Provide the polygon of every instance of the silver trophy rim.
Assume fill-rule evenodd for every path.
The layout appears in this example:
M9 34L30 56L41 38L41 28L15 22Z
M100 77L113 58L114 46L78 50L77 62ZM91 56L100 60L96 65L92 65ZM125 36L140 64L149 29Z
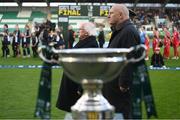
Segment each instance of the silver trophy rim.
M77 49L65 49L59 50L53 49L53 52L57 53L66 54L100 54L113 53L111 54L116 53L128 53L132 51L132 49L130 48L79 48Z

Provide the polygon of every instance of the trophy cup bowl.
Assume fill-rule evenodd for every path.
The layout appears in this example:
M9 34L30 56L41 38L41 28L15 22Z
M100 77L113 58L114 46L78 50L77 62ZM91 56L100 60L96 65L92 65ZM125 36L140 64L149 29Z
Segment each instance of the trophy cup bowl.
M64 71L70 78L76 82L81 83L85 80L92 81L96 80L106 82L111 80L119 74L117 71L120 71L127 61L126 58L126 54L131 50L125 49L120 49L122 50L114 49L110 49L90 48L86 48L84 49L72 49L62 50L60 54L59 55L59 60L64 69Z
M86 119L90 120L95 119L99 120L102 119L113 119L114 117L114 107L108 103L108 102L103 96L101 92L102 87L103 83L107 82L112 80L119 75L124 66L129 62L136 62L142 60L145 56L145 52L143 52L142 56L136 59L134 58L127 59L127 54L134 50L135 46L130 48L126 49L106 48L108 49L98 48L93 48L71 49L57 50L53 48L52 47L52 52L58 54L59 56L58 60L56 62L60 63L62 66L66 75L74 81L81 84L83 88L83 94L80 99L76 102L76 104L71 107L72 113L72 118L75 119ZM44 61L49 62L53 62L50 60L45 59L41 53L40 56ZM139 46L135 48L140 48L145 46L139 45Z

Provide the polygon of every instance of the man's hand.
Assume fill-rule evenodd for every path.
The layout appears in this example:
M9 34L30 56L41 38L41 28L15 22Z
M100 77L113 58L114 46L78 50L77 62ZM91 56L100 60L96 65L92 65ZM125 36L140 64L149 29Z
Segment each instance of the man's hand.
M166 69L166 68L165 64L164 66L161 67L165 69Z
M121 86L120 85L120 90L123 92L127 92L129 89L129 87L125 88Z
M154 67L152 65L148 68L152 69Z

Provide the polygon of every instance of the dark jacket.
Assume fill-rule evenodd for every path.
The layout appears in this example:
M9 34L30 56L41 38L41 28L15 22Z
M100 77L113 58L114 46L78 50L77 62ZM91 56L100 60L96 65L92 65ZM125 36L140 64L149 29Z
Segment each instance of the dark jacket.
M164 66L163 55L162 57L161 53L157 54L158 53L154 53L151 58L151 65L154 67L160 67Z
M72 48L73 46L73 44L75 40L74 35L75 32L73 30L69 30L68 33L68 42L69 46L67 47Z
M71 110L71 106L75 104L77 100L81 97L81 94L78 94L78 91L81 91L81 86L68 78L68 76L66 76L63 72L63 76L61 82L58 98L56 106L60 109L65 111L70 112ZM93 36L91 36L89 37L84 40L80 41L76 44L74 48L97 48L98 46L98 44L95 37Z
M104 31L100 31L98 36L98 40L99 42L100 48L102 48L104 43L105 43Z
M130 93L131 87L132 83L133 75L134 64L131 63L131 64L126 65L118 77L110 82L104 84L103 90L103 94L107 100L108 100L111 105L115 106L115 112L118 113L123 113L124 117L126 118L130 118L132 113L131 99L131 95ZM140 38L139 34L134 26L131 22L130 20L126 20L126 21L112 29L112 34L108 47L111 48L127 48L140 44ZM123 92L120 90L120 86L124 87L125 88L130 88L127 92ZM132 56L132 54L130 54L129 53L128 58Z
M25 34L26 36L30 36L31 34L29 29L27 30L25 30ZM30 44L30 38L32 37L28 37L26 38L27 44Z
M21 37L21 33L20 30L15 30L14 32L13 43L11 44L20 44ZM16 38L17 36L17 40L16 42Z
M7 46L9 43L8 37L8 33L5 35L3 35L2 44L2 46Z

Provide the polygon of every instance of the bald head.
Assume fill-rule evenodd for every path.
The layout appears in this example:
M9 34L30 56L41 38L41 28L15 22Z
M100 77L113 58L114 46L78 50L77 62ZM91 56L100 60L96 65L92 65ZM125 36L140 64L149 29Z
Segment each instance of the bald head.
M121 13L125 16L123 17L129 18L129 11L127 7L123 4L116 4L111 7L116 10L118 12L123 12Z
M126 20L129 19L129 11L127 7L123 4L117 4L113 5L109 12L108 18L109 22L109 24L113 26L117 24L121 23Z

